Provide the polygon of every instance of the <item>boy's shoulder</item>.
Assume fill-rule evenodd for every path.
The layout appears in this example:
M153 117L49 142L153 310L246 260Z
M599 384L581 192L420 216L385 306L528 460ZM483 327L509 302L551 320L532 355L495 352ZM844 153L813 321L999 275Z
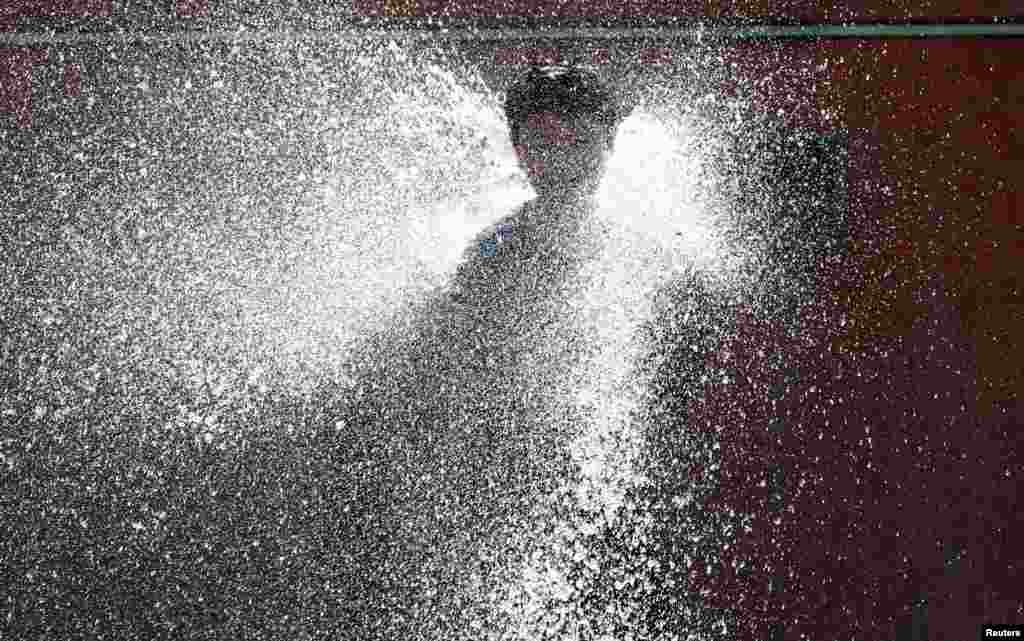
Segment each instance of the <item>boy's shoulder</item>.
M463 252L462 258L456 272L456 280L461 282L491 277L514 261L516 257L520 257L527 243L528 228L526 224L527 213L532 201L521 204L508 214L487 226L475 235Z
M528 201L518 206L514 210L497 221L489 225L478 234L471 245L467 250L472 256L484 259L497 257L505 253L523 239L524 234L527 230L525 222L529 211L533 206L533 201Z

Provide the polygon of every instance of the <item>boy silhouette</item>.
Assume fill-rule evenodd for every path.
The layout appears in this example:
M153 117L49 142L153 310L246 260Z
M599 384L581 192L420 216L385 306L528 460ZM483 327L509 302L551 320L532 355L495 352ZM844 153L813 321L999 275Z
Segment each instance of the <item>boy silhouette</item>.
M566 431L577 419L556 408L564 380L584 347L563 329L571 325L560 306L577 287L574 276L600 246L604 225L596 220L596 194L624 112L615 98L591 72L569 65L534 66L509 88L505 105L511 140L536 197L481 232L466 250L452 281L415 305L405 327L382 329L357 348L362 362L354 363L354 392L343 404L339 456L374 468L364 476L366 486L349 492L366 498L383 550L365 550L392 599L413 609L443 607L454 617L463 587L489 572L476 561L504 549L508 539L531 528L524 522L534 504L573 474Z
M508 90L504 107L511 139L521 168L538 196L484 232L478 240L479 251L468 254L465 268L479 267L480 259L494 258L511 249L521 259L527 258L528 250L559 250L560 255L575 253L586 244L586 234L595 232L594 222L595 196L611 153L619 125L626 115L621 103L591 72L572 65L545 65L533 67Z
M396 362L402 362L400 377L410 382L423 374L433 376L440 372L439 365L457 353L470 356L452 371L474 370L500 358L501 346L522 330L521 322L541 305L565 296L579 267L599 249L601 237L607 230L604 223L596 219L596 195L620 124L627 115L616 98L592 72L570 65L546 65L533 67L507 90L505 113L519 163L537 196L480 233L467 248L450 284L420 302L403 335L376 335L360 351L374 362L359 364L394 382ZM427 366L426 372L410 359ZM422 382L413 385L422 390Z

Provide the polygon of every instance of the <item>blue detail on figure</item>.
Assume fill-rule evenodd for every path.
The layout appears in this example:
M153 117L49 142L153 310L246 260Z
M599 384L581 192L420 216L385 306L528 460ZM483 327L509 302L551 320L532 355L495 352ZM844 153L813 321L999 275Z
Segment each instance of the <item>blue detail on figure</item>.
M493 238L488 238L481 241L481 254L486 257L490 257L494 256L497 250L497 246L509 240L512 234L512 225L505 223L499 223L496 232Z
M506 242L511 239L512 233L512 225L505 223L500 223L497 227L496 235L498 243Z

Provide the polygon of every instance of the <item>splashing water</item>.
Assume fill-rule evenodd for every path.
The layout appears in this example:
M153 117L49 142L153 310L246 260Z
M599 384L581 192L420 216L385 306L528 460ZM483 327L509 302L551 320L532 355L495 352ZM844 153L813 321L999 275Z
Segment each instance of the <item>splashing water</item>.
M557 417L576 417L564 444L576 472L540 501L511 546L491 551L504 559L500 575L488 575L486 624L480 618L465 623L475 635L484 627L497 639L581 638L592 615L582 603L604 575L611 575L618 598L589 632L609 636L637 614L650 583L631 563L601 570L610 561L589 544L601 531L618 528L631 533L628 555L638 555L645 542L645 516L624 502L628 490L645 481L637 471L645 427L638 420L652 373L637 369L646 348L639 330L653 319L655 298L663 286L697 269L723 286L738 273L735 259L723 247L703 183L708 171L700 152L708 134L696 123L640 109L623 124L601 191L596 220L607 229L607 240L564 299L554 300L559 321L527 347L517 373L526 391L547 399L546 414L533 416L537 433L562 433ZM274 260L244 276L232 303L240 313L237 331L252 375L294 387L319 376L344 377L352 349L361 335L385 327L399 333L420 299L447 284L472 237L533 195L517 168L497 98L470 79L410 58L398 48L387 48L372 65L387 65L394 76L365 84L362 90L378 102L372 115L339 123L332 145L338 155L320 189L311 193L296 222L285 229ZM564 381L554 372L567 363L558 346L576 344L587 357L575 363ZM541 523L548 534L536 536L526 523ZM439 590L426 582L424 595Z
M77 317L95 339L94 350L76 355L81 360L104 358L106 367L160 380L183 391L179 415L166 424L165 438L195 437L224 447L245 439L248 427L221 420L268 394L301 395L323 381L344 379L351 340L400 313L406 301L446 280L471 235L529 195L528 187L520 176L494 99L473 74L463 77L411 57L392 42L371 50L343 45L313 53L277 48L249 53L233 49L231 65L202 64L170 82L140 61L133 71L124 120L137 123L138 135L103 127L79 143L95 157L138 151L137 167L118 168L118 183L86 164L85 180L110 183L89 194L95 206L75 210L70 202L55 202L76 224L60 225L58 244L19 261L48 281L75 280L64 299L50 301L45 332L64 330ZM84 190L69 182L60 193ZM84 164L91 157L84 150L76 155Z
M164 428L207 445L242 442L245 428L225 418L264 393L307 389L322 379L345 379L356 340L385 326L399 331L418 301L450 280L471 238L533 195L518 169L497 98L475 76L461 77L390 45L373 52L341 51L332 64L351 86L340 114L330 73L310 60L301 69L326 81L308 84L268 122L232 118L229 98L216 120L225 126L220 140L252 140L276 131L281 149L261 148L289 173L300 175L301 198L268 206L266 192L287 182L273 176L204 172L207 188L225 200L216 209L204 210L198 195L175 193L167 206L155 179L115 211L124 245L110 249L87 231L63 228L65 257L55 250L40 261L52 275L75 270L79 287L41 316L43 326L80 305L95 304L102 352L176 380L193 400ZM608 569L620 598L588 632L583 602L610 561L588 544L603 528L629 531L627 557L643 547L647 517L626 502L628 490L645 482L637 464L645 436L639 412L648 396L651 372L639 369L646 349L639 330L653 319L658 290L695 269L708 276L724 291L735 285L743 261L725 248L708 187L712 172L702 155L712 134L696 120L674 112L639 109L622 126L600 196L597 222L608 231L599 254L584 266L576 286L556 302L556 322L522 360L518 375L549 401L549 417L568 417L570 439L563 443L575 470L529 514L521 515L521 537L496 553L504 557L479 597L490 611L470 625L465 635L498 639L607 638L634 614L650 585L642 572ZM545 374L559 361L559 346L571 342L584 355L563 380ZM174 158L147 159L154 174L174 173ZM252 79L241 79L237 93L274 93ZM155 112L181 110L181 100L164 102ZM538 423L533 430L558 432L550 425ZM153 83L141 80L140 91L152 92ZM41 380L38 386L59 389L52 380ZM180 125L171 117L164 132Z
M674 134L652 114L640 110L623 123L600 194L596 219L606 235L599 253L586 266L557 314L563 325L523 368L536 376L550 361L558 359L558 346L582 336L584 360L575 364L566 383L557 387L552 405L569 405L567 415L579 417L571 442L565 443L577 472L546 498L526 522L518 566L507 567L503 587L487 596L503 622L493 625L493 639L612 638L627 620L638 620L643 601L652 584L643 576L644 564L608 558L608 552L592 548L600 533L614 528L629 532L630 548L625 554L639 556L645 541L645 516L626 503L627 492L646 481L637 465L645 435L640 412L649 396L651 372L640 369L643 354L652 348L641 339L641 327L653 321L656 296L664 286L698 270L725 282L735 270L715 231L698 177L705 171L694 128L680 127L682 135ZM605 612L595 613L584 603L611 574L618 597ZM538 523L546 523L540 536L532 535ZM549 420L567 413L552 409Z
M337 142L339 152L334 175L315 196L306 232L290 240L283 269L265 275L250 288L272 290L269 300L248 299L243 303L251 315L264 314L254 326L269 344L287 347L296 360L330 370L344 363L352 340L374 326L387 324L406 304L429 289L441 285L454 270L470 238L493 219L523 200L528 189L520 176L492 96L466 86L473 78L456 79L451 72L408 59L400 49L390 49L383 63L401 71L400 78L365 91L379 91L380 113L353 124Z

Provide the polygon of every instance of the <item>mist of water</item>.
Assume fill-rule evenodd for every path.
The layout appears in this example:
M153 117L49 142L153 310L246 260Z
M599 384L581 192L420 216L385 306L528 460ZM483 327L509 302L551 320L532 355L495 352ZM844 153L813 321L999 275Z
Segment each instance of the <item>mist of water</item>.
M202 126L227 128L216 139L251 140L278 131L277 174L226 172L204 175L204 189L224 195L221 208L204 211L195 194L178 192L169 203L156 181L137 195L124 195L112 218L123 221L121 249L102 248L102 237L68 226L62 230L68 254L40 261L49 274L73 271L75 286L38 313L39 326L50 327L82 300L102 300L99 351L177 381L197 401L163 428L180 436L228 446L246 438L224 418L262 394L305 390L323 380L345 380L359 336L390 327L398 331L421 299L447 284L473 236L533 195L516 165L497 96L476 75L461 76L390 45L373 51L341 50L328 71L317 61L306 62L297 92L263 123L221 114ZM637 419L651 373L638 369L645 348L637 330L652 320L658 290L687 273L699 270L726 293L740 287L748 256L740 256L725 242L708 150L715 147L715 130L684 107L640 107L623 123L602 189L597 217L611 230L599 256L586 266L578 289L563 301L563 326L551 336L584 335L586 359L556 392L576 415L586 417L566 447L578 471L530 517L549 522L544 535L525 530L486 599L505 627L494 638L540 638L544 629L568 639L581 632L574 615L602 560L583 541L602 527L631 528L636 547L643 545L644 519L623 502L629 488L645 482L637 467L645 431ZM623 573L618 580L634 586L606 623L627 617L650 587L639 574ZM282 170L302 186L301 197L269 207L265 202ZM167 155L149 157L150 176L173 172L174 158ZM155 112L183 109L181 99L155 105ZM239 79L236 91L257 91L254 80ZM346 73L349 85L339 103L335 86ZM584 567L583 579L569 581L568 566ZM537 368L555 345L539 345ZM124 278L134 268L144 276Z

